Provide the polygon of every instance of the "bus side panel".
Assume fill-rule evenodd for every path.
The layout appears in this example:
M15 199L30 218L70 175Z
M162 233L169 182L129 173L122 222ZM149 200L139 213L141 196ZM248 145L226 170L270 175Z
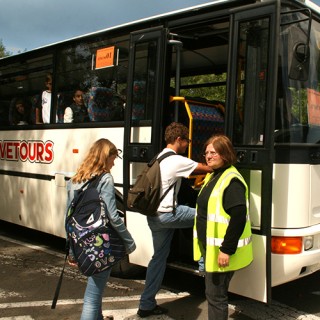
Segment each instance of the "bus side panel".
M310 168L310 175L311 183L310 187L311 191L310 204L310 225L320 224L320 198L319 194L320 186L320 165L311 165Z
M39 150L43 150L41 146L51 140L52 144L52 158L44 164L39 159L44 159L46 155L40 156L34 161L34 149L25 152L21 149L9 147L16 144L21 146L21 131L3 131L2 146L5 151L0 162L0 168L3 172L0 181L0 187L8 192L0 194L1 205L0 219L61 237L65 237L64 222L66 207L66 181L74 174L93 142L101 138L109 138L118 148L123 149L123 128L86 128L78 129L74 128L24 131L24 140L31 146L37 145ZM118 187L123 184L123 169L122 160L117 158L111 172Z
M146 267L151 259L153 252L153 245L151 231L148 225L146 216L136 212L126 211L126 221L127 227L135 241L137 249L129 255L129 259L130 263L132 263Z
M62 237L65 237L64 226L64 217L66 198L66 194L65 187L57 187L55 180L42 180L30 178L11 176L3 176L0 186L2 190L7 190L7 193L1 193L0 199L1 205L1 219L9 222Z
M237 271L234 275L232 279L230 284L229 291L247 297L263 302L267 302L267 298L266 265L266 238L267 237L253 234L253 262L247 267Z
M309 211L310 205L310 164L275 164L273 174L273 186L272 193L273 191L272 224L272 228L302 228L310 226L310 215ZM313 224L320 222L320 217L317 221L313 221ZM318 180L318 188L320 184Z
M66 183L65 176L60 174L56 174L54 180L51 180L51 189L52 191L50 196L50 200L52 211L51 209L52 217L52 230L48 233L64 238L65 236L65 222L66 204L67 198L66 187Z

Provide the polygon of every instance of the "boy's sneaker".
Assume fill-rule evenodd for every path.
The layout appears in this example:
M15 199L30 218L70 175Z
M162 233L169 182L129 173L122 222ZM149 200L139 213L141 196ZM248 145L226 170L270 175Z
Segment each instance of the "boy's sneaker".
M143 310L139 308L137 312L138 315L142 318L144 318L153 315L160 315L168 313L168 310L164 308L157 305L154 309L150 310Z

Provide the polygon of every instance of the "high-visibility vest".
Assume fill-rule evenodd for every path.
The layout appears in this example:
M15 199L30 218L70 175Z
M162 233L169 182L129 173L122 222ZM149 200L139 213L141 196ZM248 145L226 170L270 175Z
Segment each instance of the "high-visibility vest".
M248 188L242 176L234 166L232 166L224 171L214 187L208 200L207 218L206 243L205 270L208 272L225 272L238 270L247 266L253 261L252 242L252 236L249 216L248 193ZM245 194L247 207L246 222L244 230L238 242L237 249L233 255L230 255L229 264L227 267L219 267L217 259L218 261L219 248L224 240L224 237L230 221L230 216L225 211L223 207L223 195L225 190L229 185L233 178L239 179L244 185L246 190ZM194 247L194 260L198 262L201 256L200 242L197 237L196 220L197 216L196 215L194 226L194 237L193 241ZM210 179L211 175L208 175L202 188L203 189Z

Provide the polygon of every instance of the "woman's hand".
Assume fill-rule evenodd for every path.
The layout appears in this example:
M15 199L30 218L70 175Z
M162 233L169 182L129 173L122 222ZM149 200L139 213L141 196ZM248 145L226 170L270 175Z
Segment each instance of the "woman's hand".
M219 267L224 268L229 266L229 260L230 256L229 255L224 253L220 251L219 252L218 259L218 263Z

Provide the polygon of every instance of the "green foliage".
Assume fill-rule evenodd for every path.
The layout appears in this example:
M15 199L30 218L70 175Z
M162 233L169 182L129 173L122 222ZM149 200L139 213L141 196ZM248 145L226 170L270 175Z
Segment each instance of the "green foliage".
M185 88L180 90L180 95L185 97L187 96L191 97L204 98L208 100L213 100L218 101L225 102L226 96L226 77L227 79L226 73L218 75L210 74L193 76L185 77L181 78L181 87L191 85L193 86L189 88ZM170 84L174 87L173 83Z
M0 39L0 58L6 57L12 55L12 53L6 50L5 46L3 44L2 39Z
M307 110L308 102L307 90L302 88L300 89L290 88L290 89L292 96L292 115L297 119L299 123L304 124L308 124L308 114Z

